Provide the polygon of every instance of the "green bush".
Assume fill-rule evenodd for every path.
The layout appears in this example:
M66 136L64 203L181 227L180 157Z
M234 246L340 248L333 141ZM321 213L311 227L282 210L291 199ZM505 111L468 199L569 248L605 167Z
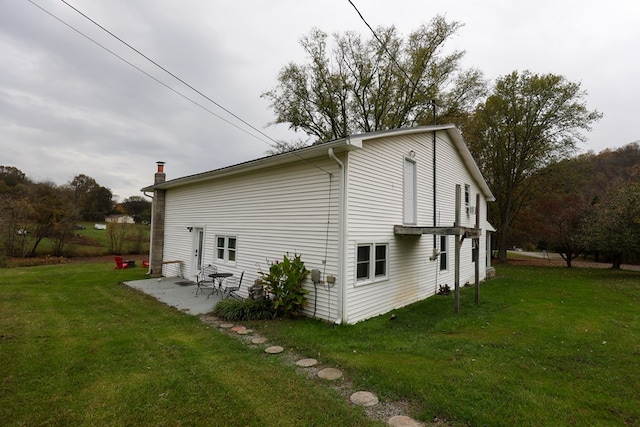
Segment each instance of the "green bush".
M271 301L267 299L256 300L250 299L237 300L233 299L227 299L219 302L214 306L213 313L224 320L235 321L258 320L269 320L273 318L275 313L273 309Z
M275 262L271 265L268 273L260 272L261 280L270 296L277 316L286 317L297 317L302 309L308 304L305 295L309 292L302 288L302 282L311 273L306 268L299 255L296 254L294 258L288 258L285 254L282 262Z

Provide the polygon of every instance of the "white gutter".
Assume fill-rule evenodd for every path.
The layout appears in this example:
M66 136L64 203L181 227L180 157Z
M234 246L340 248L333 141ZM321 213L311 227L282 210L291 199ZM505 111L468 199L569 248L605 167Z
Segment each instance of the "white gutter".
M345 234L346 206L346 193L345 166L336 156L332 146L328 150L329 157L337 163L340 169L339 201L338 238L339 245L338 250L338 267L340 288L338 306L341 308L339 314L335 321L336 324L347 323L346 308L346 294L347 288L346 279L347 275L346 271L345 252L346 241Z

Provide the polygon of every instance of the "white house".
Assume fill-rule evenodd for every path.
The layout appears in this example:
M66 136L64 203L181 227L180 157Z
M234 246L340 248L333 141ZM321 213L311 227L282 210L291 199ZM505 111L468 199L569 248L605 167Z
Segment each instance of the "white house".
M334 322L355 323L434 295L443 284L454 288L455 273L454 252L460 233L474 238L462 239L459 254L459 283L474 282L476 267L472 250L477 245L480 281L484 279L490 266L489 231L493 230L486 219L487 203L494 198L455 125L438 125L361 134L207 172L165 181L164 163L160 162L154 185L144 188L144 192L154 192L151 265L152 275L183 275L194 280L201 266L212 264L222 271L238 274L245 272L241 295L247 296L247 287L274 261L286 254L300 254L307 268L320 270L320 281L314 284L309 278L304 286L309 290L307 314ZM462 189L460 222L455 224L457 186Z
M135 222L134 218L132 216L123 214L113 214L105 217L105 222L108 223L134 224Z

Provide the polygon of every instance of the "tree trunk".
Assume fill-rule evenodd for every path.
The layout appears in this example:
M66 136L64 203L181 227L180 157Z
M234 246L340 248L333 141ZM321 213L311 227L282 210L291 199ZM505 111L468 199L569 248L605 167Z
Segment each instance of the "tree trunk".
M500 226L499 238L498 241L499 246L498 257L501 262L507 262L507 255L508 227L505 223Z
M622 259L622 255L620 254L614 254L612 257L612 269L616 269L617 270L621 269Z

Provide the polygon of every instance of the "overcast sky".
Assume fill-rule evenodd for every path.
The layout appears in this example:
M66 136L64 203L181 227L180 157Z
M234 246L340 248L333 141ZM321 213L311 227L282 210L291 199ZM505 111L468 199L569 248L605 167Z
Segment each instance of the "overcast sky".
M141 194L138 189L152 184L157 160L165 161L168 179L210 170L263 156L270 145L246 133L256 133L143 59L59 0L0 0L0 165L15 166L35 181L49 180L64 185L78 174L89 175L122 199ZM638 101L640 97L640 2L633 0L539 0L535 2L504 0L467 0L445 1L411 0L352 0L372 27L395 25L404 36L438 14L465 24L446 48L466 51L464 67L481 69L489 81L515 70L561 74L588 91L587 106L605 114L581 146L581 151L616 148L640 139ZM283 125L268 126L274 117L268 102L259 96L276 85L278 72L289 62L305 62L299 39L315 27L328 33L356 31L369 38L369 31L348 0L172 0L66 0L70 4L227 109L276 140L306 139L306 135L294 134ZM35 6L33 2L180 93L237 125L238 129L177 94L106 51Z

